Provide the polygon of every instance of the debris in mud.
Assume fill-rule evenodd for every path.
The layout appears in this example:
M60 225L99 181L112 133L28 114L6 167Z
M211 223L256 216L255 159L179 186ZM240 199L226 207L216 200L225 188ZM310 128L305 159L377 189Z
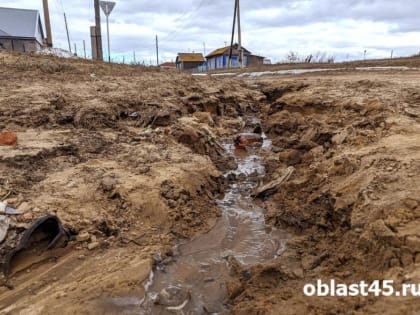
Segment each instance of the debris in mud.
M3 273L7 278L14 269L17 269L15 265L19 265L20 261L24 262L27 257L35 254L40 255L46 251L51 249L58 245L63 238L67 238L67 234L62 225L58 217L50 215L41 218L34 222L25 232L20 235L15 234L15 238L5 242L1 247L0 250L1 257L3 261L2 268Z
M16 146L17 144L17 137L16 133L12 132L0 132L0 146Z
M234 138L234 143L237 148L244 148L248 146L261 146L263 142L263 138L261 134L253 133L242 133L238 135Z
M23 212L16 209L7 205L7 203L0 202L0 214L13 215L18 215L23 214Z
M9 229L9 225L10 227L11 220L9 217L2 215L0 215L0 242L1 244L6 237Z
M76 241L79 242L85 242L89 240L90 240L91 237L89 233L85 231L80 233L76 236Z
M295 168L291 166L284 171L282 175L278 178L256 189L254 193L253 193L251 197L264 199L273 194L277 192L281 184L287 181L291 176L295 170Z

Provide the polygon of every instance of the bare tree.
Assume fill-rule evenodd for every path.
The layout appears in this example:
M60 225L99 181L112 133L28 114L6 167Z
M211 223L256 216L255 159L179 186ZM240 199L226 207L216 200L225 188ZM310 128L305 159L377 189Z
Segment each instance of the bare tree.
M299 60L299 56L297 52L291 51L290 51L287 56L286 58L288 62L293 63L297 63Z

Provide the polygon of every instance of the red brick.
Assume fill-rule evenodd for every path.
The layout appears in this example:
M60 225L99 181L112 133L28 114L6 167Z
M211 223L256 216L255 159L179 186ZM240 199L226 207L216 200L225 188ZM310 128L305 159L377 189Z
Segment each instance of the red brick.
M0 146L13 146L17 145L17 137L16 133L12 132L0 132Z

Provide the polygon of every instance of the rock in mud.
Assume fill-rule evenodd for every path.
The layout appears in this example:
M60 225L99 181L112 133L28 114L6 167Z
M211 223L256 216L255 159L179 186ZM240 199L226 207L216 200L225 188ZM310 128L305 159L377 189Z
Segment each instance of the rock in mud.
M17 145L17 137L16 133L12 132L1 132L0 135L0 146L13 146Z
M210 113L208 112L196 112L192 115L196 118L202 123L204 123L210 126L214 126L214 121Z
M99 247L100 245L100 243L96 241L96 242L89 243L87 247L89 250L93 250Z
M420 252L420 238L417 236L408 236L406 239L405 243L408 248L413 252L416 253L416 252Z
M190 298L190 292L188 289L180 287L181 286L169 286L169 287L162 289L159 293L155 302L157 304L165 306L174 307L181 305L185 301Z
M171 113L167 111L160 111L154 118L152 124L152 126L165 127L170 125L171 124L173 119Z
M287 149L279 154L279 161L287 165L288 166L294 166L302 162L302 154L300 151L293 149Z
M404 200L404 205L410 209L411 210L415 210L418 206L418 201L409 198L409 199Z
M118 183L116 179L110 176L107 176L103 178L101 182L101 188L102 188L104 192L110 192L114 190L117 184Z
M79 233L76 237L76 241L79 242L85 242L89 240L90 238L90 234L87 232L83 232Z

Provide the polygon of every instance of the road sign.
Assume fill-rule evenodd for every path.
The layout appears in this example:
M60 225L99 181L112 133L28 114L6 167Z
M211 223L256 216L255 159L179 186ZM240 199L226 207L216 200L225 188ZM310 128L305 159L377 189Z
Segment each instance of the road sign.
M105 1L100 1L100 5L103 11L106 16L107 27L107 31L108 49L108 61L111 62L110 44L109 33L109 16L115 6L115 2Z
M115 2L105 1L100 1L100 5L104 13L107 17L111 14L112 11L115 6L116 3Z

